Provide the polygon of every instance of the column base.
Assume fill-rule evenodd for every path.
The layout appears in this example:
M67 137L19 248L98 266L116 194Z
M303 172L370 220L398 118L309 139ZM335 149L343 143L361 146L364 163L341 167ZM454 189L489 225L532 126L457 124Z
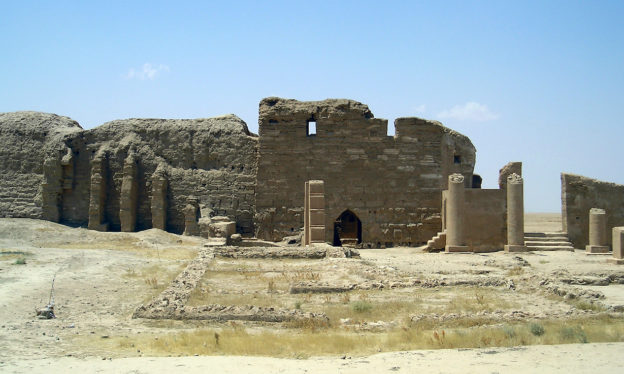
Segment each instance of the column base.
M586 253L589 254L606 254L610 253L609 246L601 246L591 245L587 245L586 248Z
M528 252L528 248L526 246L522 245L504 245L504 251L509 253L518 252Z
M624 258L610 258L606 260L608 261L606 262L611 263L619 265L624 265Z
M471 252L468 246L448 245L446 245L445 248L445 253L453 253L464 252L471 253Z

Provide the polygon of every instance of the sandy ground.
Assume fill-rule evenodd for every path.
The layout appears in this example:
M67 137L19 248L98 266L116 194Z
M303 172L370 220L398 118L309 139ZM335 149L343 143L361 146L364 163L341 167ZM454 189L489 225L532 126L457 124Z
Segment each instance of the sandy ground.
M621 355L624 343L608 343L604 344L574 344L550 346L530 346L526 347L454 350L429 350L387 353L355 358L312 358L305 360L228 356L127 358L107 360L92 358L83 360L70 358L23 360L15 362L10 366L0 367L5 372L29 373L94 372L121 373L163 373L182 372L191 374L211 372L222 373L415 373L601 373L621 373L624 366Z
M621 372L624 365L621 354L624 343L596 344L399 352L352 358L326 357L297 360L255 357L211 356L189 357L122 357L95 347L76 345L77 337L102 336L194 328L188 325L172 323L163 328L151 320L133 320L130 316L135 308L158 294L185 266L204 243L203 239L182 237L157 230L149 230L139 233L102 233L35 220L0 219L0 346L0 372L36 373L41 372L82 372L154 373L184 370L190 373L209 370L226 373L265 372L353 373L377 371L394 372L528 372ZM485 270L502 274L514 265L514 258L502 253L449 255L414 253L413 248L396 248L389 250L370 250L362 252L362 258L388 273L431 275L441 279L452 277L454 273L477 274ZM605 263L602 256L585 256L581 251L571 252L539 252L522 255L531 265L531 272L548 276L555 274L586 276L607 271L621 271L621 267ZM525 230L560 231L559 215L534 215ZM624 285L611 285L606 287L583 286L601 291L609 305L624 305ZM57 319L36 320L34 310L47 305L53 278ZM565 305L553 304L545 307L544 300L536 300L533 304L527 303L528 310L565 308ZM16 265L14 260L24 257L26 265Z

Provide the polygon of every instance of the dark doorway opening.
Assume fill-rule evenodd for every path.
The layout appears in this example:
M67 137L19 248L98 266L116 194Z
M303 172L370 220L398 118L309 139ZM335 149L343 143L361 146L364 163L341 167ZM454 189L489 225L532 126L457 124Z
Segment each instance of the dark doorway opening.
M334 222L334 235L333 246L354 246L361 243L362 239L361 235L362 233L361 221L354 213L349 210L345 210Z

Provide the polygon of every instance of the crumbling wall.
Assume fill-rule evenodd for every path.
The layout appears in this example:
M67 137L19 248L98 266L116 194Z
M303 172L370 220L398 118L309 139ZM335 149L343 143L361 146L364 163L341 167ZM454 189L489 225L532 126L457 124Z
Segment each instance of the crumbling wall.
M624 185L620 185L589 178L584 176L562 173L561 177L562 219L563 229L568 235L575 248L585 248L589 243L589 212L591 208L600 208L605 210L607 217L608 245L612 245L612 238L611 231L613 227L624 226Z
M185 231L183 210L189 195L197 196L204 211L215 215L227 216L236 221L238 233L253 235L254 191L257 162L257 136L250 133L245 122L233 115L195 120L133 119L112 121L93 129L83 130L71 119L50 114L32 112L0 113L0 134L5 142L0 149L0 215L4 217L19 217L42 218L73 225L88 226L100 230L141 230L153 227L152 206L152 178L157 178L159 202L155 204L160 219L167 221L159 225L177 234ZM153 175L160 164L160 172Z
M414 118L400 118L395 121L396 136L387 136L387 120L375 118L366 105L350 100L336 99L314 102L305 102L276 98L266 98L260 102L259 125L259 159L256 192L256 236L268 240L278 240L303 227L304 183L309 180L317 179L325 181L326 215L326 240L332 243L334 222L347 208L361 220L363 243L375 247L401 244L414 245L426 242L440 229L441 190L445 189L449 173L459 172L465 175L467 181L471 181L475 160L475 150L469 139L443 126L438 122ZM309 134L311 121L316 124L316 134Z
M82 130L79 124L69 118L47 113L31 112L0 113L0 217L44 218L57 222L60 218L60 203L64 188L64 171L62 160L67 151L68 139Z

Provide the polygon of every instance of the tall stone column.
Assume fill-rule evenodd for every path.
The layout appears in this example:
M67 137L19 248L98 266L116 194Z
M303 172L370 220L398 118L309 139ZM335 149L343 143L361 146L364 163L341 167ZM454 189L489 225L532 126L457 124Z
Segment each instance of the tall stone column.
M506 188L507 190L507 243L504 247L505 252L523 252L527 251L524 241L524 217L523 194L523 180L521 176L515 173L511 173L507 178Z
M124 161L123 174L120 197L120 210L119 214L122 232L134 232L136 229L138 189L138 167L135 156L131 153Z
M607 244L607 219L605 210L596 208L591 208L589 214L589 245L586 246L586 253L590 254L601 253L609 253L609 247Z
M465 187L464 186L464 176L460 174L456 173L450 175L448 181L448 190L446 202L446 233L447 231L445 251L449 253L452 252L465 252L470 249L466 244L464 230Z

